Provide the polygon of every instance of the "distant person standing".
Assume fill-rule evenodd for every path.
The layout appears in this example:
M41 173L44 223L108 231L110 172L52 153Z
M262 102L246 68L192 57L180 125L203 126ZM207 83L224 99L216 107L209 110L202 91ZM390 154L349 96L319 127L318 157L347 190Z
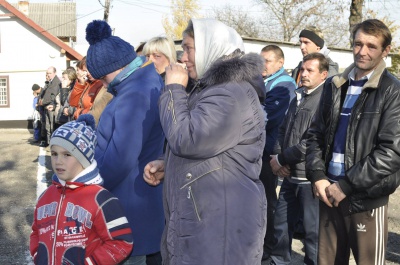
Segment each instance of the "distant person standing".
M49 145L49 141L54 129L55 123L54 114L56 103L56 97L60 90L61 86L61 82L56 73L56 68L52 66L47 69L46 74L46 84L41 94L39 101L39 105L43 107L44 111L44 116L42 120L42 125L41 134L42 140L39 146L42 147L46 147Z
M87 70L87 61L85 56L80 62L78 67L81 71L84 79L84 84L82 85L81 82L77 82L77 86L83 86L82 92L79 99L78 104L73 115L75 120L80 116L78 115L84 114L89 112L94 102L97 95L103 86L102 82L92 77L91 73Z
M262 73L266 91L266 98L262 105L265 113L265 118L266 124L265 128L266 134L266 141L263 154L263 162L259 180L263 182L267 198L268 207L267 210L267 230L264 242L264 248L269 246L268 242L273 240L274 214L276 206L277 200L276 190L278 182L278 177L274 175L270 166L270 157L273 153L273 148L278 136L278 129L284 118L289 105L290 99L294 97L295 93L296 85L293 79L287 73L284 68L284 53L277 45L267 45L261 51L261 55L264 60L264 69ZM270 250L266 249L264 251L263 260L267 259Z
M34 95L33 104L33 111L32 115L34 134L34 142L36 143L40 141L41 137L41 116L40 111L41 113L41 108L38 104L41 91L42 88L37 84L34 84L32 87L33 97Z
M56 118L55 119L56 127L58 127L63 124L71 120L71 117L66 110L65 112L64 109L67 109L69 96L73 88L77 78L75 70L67 69L62 74L62 82L60 91L56 98L57 105L55 111Z
M300 48L303 57L311 53L316 53L316 52L324 54L328 61L329 65L328 77L332 76L338 73L339 69L338 63L332 61L332 60L329 56L330 51L325 44L321 30L315 26L308 26L300 32L299 36ZM298 87L299 86L301 77L300 72L302 60L297 67L293 70L292 75Z
M311 181L314 187L314 193L320 200L319 252L318 265L341 265L349 263L350 249L357 264L368 265L385 264L386 249L388 234L388 220L387 216L389 195L395 191L400 182L400 81L387 70L384 59L390 52L392 37L389 29L382 21L371 19L362 22L354 27L352 37L354 62L341 74L326 81L316 115L308 132L306 159L307 178Z

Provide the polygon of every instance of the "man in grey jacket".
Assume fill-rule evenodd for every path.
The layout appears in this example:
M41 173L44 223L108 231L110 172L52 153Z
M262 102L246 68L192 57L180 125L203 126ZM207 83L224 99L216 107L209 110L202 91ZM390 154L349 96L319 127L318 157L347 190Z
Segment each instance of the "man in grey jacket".
M305 251L304 264L317 265L319 200L313 196L311 183L306 179L305 170L306 134L316 111L321 95L328 70L328 61L321 53L312 53L304 56L301 68L301 82L303 86L296 90L297 97L292 100L285 118L279 130L279 135L275 145L274 153L278 155L273 155L270 162L273 173L284 178L281 187L275 213L274 222L274 243L270 242L267 248L271 250L270 255L272 259L271 264L289 264L291 261L291 244L296 223L299 218L303 218L303 224L305 232L305 240L304 238Z
M39 105L43 107L44 111L42 119L41 136L42 140L39 146L42 147L47 147L54 129L55 122L54 117L55 103L56 105L55 99L61 87L61 82L56 73L56 68L52 66L47 69L46 74L46 84L40 96Z

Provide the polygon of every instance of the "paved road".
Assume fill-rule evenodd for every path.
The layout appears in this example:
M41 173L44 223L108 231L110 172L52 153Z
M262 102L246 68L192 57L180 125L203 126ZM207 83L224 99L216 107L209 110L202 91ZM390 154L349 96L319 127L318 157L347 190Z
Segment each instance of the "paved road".
M34 208L36 200L37 178L39 178L39 185L46 186L46 180L50 178L51 173L49 159L50 157L49 148L42 149L42 154L37 144L32 143L32 134L27 130L0 129L0 149L3 153L0 157L0 244L0 265L30 264L30 258L28 250L29 246L29 238ZM301 242L295 239L293 256L294 260L293 264L302 264L303 255ZM46 164L47 168L43 169L39 164ZM41 167L43 172L37 172ZM47 164L43 161L47 159ZM263 265L268 263L264 262Z
M0 129L0 151L1 149L0 161L0 265L13 265L20 264L31 265L29 250L29 237L31 230L31 226L37 193L37 187L39 184L39 189L44 189L47 185L51 175L51 166L49 162L50 157L49 148L42 149L32 142L32 134L27 130ZM387 264L400 264L397 260L400 260L400 225L400 211L398 202L400 199L400 189L391 198L389 214L389 231L388 260ZM300 265L304 256L302 249L303 245L299 240L294 240L293 245L293 260L292 265ZM354 260L350 260L350 264L355 264ZM263 262L262 265L267 265L267 262Z

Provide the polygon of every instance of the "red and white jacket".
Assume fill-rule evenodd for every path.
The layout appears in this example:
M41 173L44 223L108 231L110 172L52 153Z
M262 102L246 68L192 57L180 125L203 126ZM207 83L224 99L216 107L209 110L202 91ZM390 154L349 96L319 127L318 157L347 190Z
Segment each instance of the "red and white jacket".
M91 265L105 265L118 264L130 255L133 247L132 233L127 219L117 198L104 188L94 183L103 183L95 163L83 171L87 174L82 175L73 182L65 182L58 180L57 176L53 175L53 184L41 195L36 206L30 239L30 251L36 265L86 264Z

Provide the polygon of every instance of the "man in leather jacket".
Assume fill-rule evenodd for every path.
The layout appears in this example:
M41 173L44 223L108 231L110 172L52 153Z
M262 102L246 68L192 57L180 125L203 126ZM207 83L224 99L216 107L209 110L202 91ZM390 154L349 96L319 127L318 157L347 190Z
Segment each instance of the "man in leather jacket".
M351 249L357 264L384 264L388 232L387 211L389 195L395 191L400 181L400 125L400 82L385 69L384 58L389 54L392 37L386 25L379 20L371 19L358 24L353 31L353 49L354 63L341 74L326 81L317 113L308 133L306 160L307 178L313 183L315 195L320 199L320 215L318 264L348 264Z
M296 97L291 101L286 115L279 129L279 133L274 147L273 154L270 164L272 171L283 179L275 212L273 222L273 241L267 242L266 250L270 250L269 254L272 260L270 264L290 264L291 260L291 244L295 230L295 225L299 218L303 219L304 232L304 264L311 265L317 265L318 233L319 200L313 195L311 183L306 179L305 168L306 137L308 129L316 112L326 78L327 78L329 66L328 61L325 56L319 53L312 53L304 56L301 68L301 81L303 86L296 90Z

